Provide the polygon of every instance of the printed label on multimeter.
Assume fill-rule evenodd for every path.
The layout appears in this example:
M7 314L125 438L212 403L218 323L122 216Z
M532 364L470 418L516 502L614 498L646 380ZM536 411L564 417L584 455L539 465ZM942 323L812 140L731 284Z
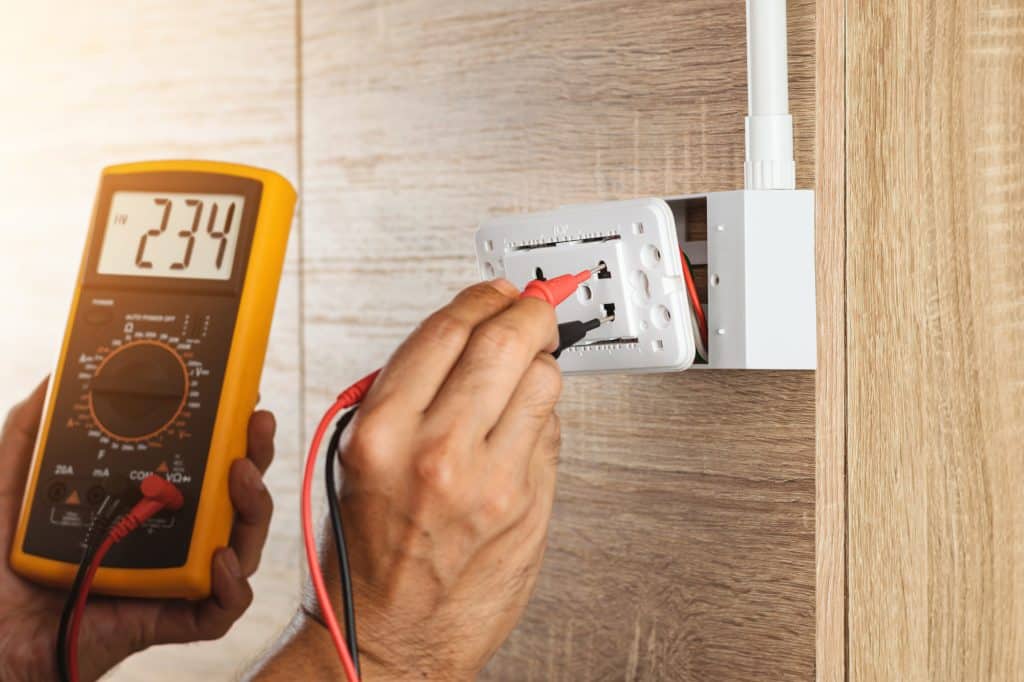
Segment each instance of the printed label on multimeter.
M108 496L121 497L127 510L140 480L153 471L164 476L183 491L185 506L173 515L158 515L111 550L102 567L141 569L181 567L187 562L193 542L201 492L211 451L239 314L265 183L242 174L165 170L106 174L103 178L73 317L69 324L58 382L51 389L50 415L36 460L34 492L24 514L23 554L76 565L85 535L94 514ZM280 252L268 261L280 268L289 225L283 224L284 238L273 242ZM264 349L270 316L267 312L256 343ZM284 180L286 190L288 223L295 194ZM175 165L204 165L200 162L169 162Z
M81 302L79 320L70 340L68 361L54 406L53 418L37 487L46 494L35 496L24 546L25 552L76 563L81 555L80 544L45 527L49 524L84 530L108 493L129 494L131 487L124 483L141 481L150 471L164 474L182 490L186 504L171 523L159 516L150 521L150 532L135 533L113 549L106 565L146 568L179 566L186 560L199 489L203 476L235 314L231 301L212 297L201 304L193 300L186 303L149 294L93 291Z

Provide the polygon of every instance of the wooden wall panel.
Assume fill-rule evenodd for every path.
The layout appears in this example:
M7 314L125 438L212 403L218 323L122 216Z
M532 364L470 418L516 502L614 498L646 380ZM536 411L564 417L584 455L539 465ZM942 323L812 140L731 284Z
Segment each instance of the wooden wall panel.
M0 412L25 395L50 368L62 333L100 170L106 164L150 158L183 157L215 158L269 166L294 179L297 175L295 5L291 0L219 3L152 0L130 3L106 1L84 3L71 1L5 4L0 29L0 193L0 313L4 319L0 347ZM154 649L127 662L111 680L228 679L243 661L257 653L294 611L299 575L297 516L299 366L298 263L293 250L282 287L262 391L263 404L278 413L280 455L268 478L279 507L262 568L254 582L257 596L252 609L228 637L216 643Z
M848 20L847 131L848 286L849 662L850 680L1019 680L1024 666L1024 501L1024 207L1024 4L1020 0L914 1L888 4L850 3Z
M746 92L743 4L726 0L543 2L438 3L418 1L365 3L306 0L302 13L304 238L307 423L340 388L379 363L416 322L477 276L471 238L477 223L487 215L541 209L574 202L741 187ZM485 677L496 680L680 679L809 679L815 671L815 378L813 373L691 372L676 375L591 377L568 380L561 409L566 440L550 544L538 590L523 622L494 660ZM792 104L796 119L799 185L814 186L815 4L810 0L790 1Z
M818 318L818 368L816 374L816 555L817 577L816 622L817 682L844 682L846 678L846 397L846 298L845 145L845 38L846 0L818 0L816 10L816 193L816 226Z

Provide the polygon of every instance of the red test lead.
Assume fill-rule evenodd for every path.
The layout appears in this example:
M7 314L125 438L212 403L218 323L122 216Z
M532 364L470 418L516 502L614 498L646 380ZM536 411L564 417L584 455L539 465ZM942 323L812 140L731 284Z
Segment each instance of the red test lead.
M549 280L533 280L527 284L520 298L535 298L546 302L552 306L556 307L577 291L579 286L590 279L594 275L604 270L607 266L602 263L596 267L579 273L562 275Z
M159 475L150 474L141 482L140 489L143 498L125 515L119 519L107 533L102 542L86 563L80 567L81 581L73 587L65 611L69 617L66 627L62 616L61 631L58 644L59 669L66 668L70 682L78 682L80 678L77 651L82 619L88 596L98 568L113 545L121 541L162 510L179 511L185 502L181 491L173 484Z

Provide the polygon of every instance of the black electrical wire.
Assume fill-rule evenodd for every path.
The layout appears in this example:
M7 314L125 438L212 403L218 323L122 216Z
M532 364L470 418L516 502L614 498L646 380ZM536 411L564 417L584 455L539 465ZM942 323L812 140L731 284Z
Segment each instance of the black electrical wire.
M86 534L84 542L85 546L78 570L61 614L55 654L60 682L70 682L68 640L68 628L72 614L86 574L100 543L108 531L120 501L107 496L94 515Z
M350 655L357 673L360 671L358 644L356 629L355 609L348 555L335 478L335 465L342 435L354 416L358 408L353 408L339 418L328 445L325 463L325 483L329 512L341 579L341 588L347 643Z

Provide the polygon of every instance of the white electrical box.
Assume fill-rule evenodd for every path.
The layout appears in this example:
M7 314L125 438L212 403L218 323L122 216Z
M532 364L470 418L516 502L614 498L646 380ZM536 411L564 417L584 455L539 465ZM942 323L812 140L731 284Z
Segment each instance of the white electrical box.
M707 194L707 250L708 294L706 304L709 334L709 367L747 369L816 369L816 313L814 223L814 194L808 190L742 190Z
M615 321L594 331L580 344L563 352L559 361L565 373L677 371L693 367L744 369L814 369L816 364L813 192L794 190L744 190L667 198L652 198L565 207L546 212L502 217L484 223L476 234L476 251L484 278L503 276L521 288L533 279L577 272L605 263L606 270L582 286L577 294L558 307L558 322L591 319L614 313ZM707 363L696 357L695 330L683 277L680 247L685 251L701 284L702 302L708 322Z

